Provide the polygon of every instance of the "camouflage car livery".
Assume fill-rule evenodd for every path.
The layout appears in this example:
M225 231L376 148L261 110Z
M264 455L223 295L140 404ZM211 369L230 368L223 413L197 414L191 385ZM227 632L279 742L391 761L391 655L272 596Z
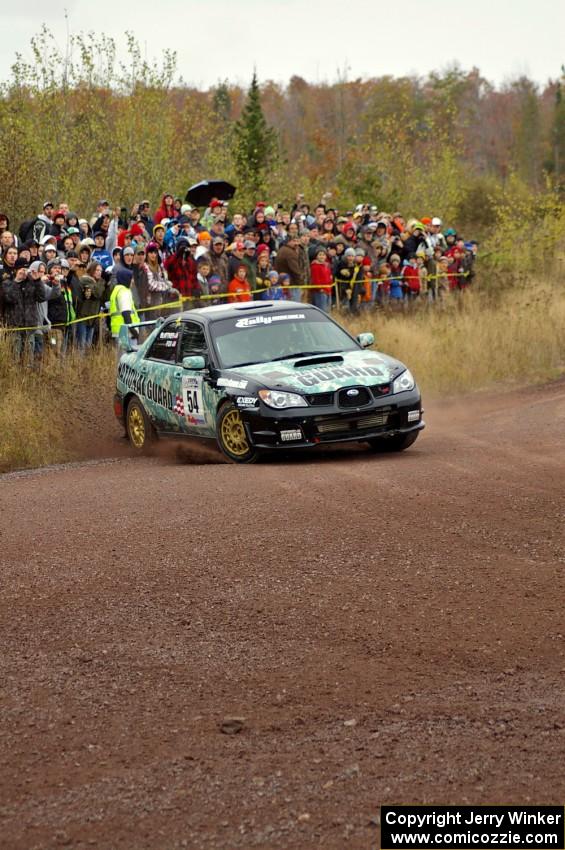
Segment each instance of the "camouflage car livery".
M204 308L161 319L138 349L123 354L118 364L115 412L127 428L127 409L133 398L140 402L154 432L161 436L187 436L217 440L225 451L218 433L219 416L226 405L237 411L248 449L255 451L311 446L332 442L381 440L416 433L423 428L420 393L404 364L386 355L363 347L372 343L372 334L363 334L355 340L328 316L310 305L279 301L245 303ZM311 331L318 340L340 340L340 351L295 351L297 346Z

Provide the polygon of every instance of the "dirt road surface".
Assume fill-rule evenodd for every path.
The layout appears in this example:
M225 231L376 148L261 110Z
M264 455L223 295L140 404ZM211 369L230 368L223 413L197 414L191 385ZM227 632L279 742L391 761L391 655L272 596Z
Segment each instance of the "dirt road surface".
M0 479L1 550L0 647L0 846L11 850L61 847L142 850L189 848L376 848L378 840L378 806L384 803L562 803L565 796L565 641L564 586L565 382L545 387L434 405L427 412L428 429L412 449L400 456L373 456L363 450L342 450L301 460L240 467L219 463L177 463L173 458L123 459L7 476Z

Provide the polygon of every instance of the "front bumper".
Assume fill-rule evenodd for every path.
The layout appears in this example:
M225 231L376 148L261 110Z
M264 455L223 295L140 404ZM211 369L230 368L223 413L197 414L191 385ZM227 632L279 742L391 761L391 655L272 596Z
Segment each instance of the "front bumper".
M378 437L385 438L421 430L425 427L422 417L420 392L416 389L377 399L372 399L369 403L357 408L342 408L336 403L315 407L273 410L261 402L257 408L247 408L240 411L249 442L256 448L265 450L299 448L345 442L362 442Z

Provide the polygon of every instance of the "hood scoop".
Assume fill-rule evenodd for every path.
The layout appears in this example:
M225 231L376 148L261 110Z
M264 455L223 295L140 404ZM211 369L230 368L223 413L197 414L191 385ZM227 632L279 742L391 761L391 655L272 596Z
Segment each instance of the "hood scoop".
M313 366L330 363L343 363L344 359L342 355L326 355L323 354L300 359L295 362L294 368Z

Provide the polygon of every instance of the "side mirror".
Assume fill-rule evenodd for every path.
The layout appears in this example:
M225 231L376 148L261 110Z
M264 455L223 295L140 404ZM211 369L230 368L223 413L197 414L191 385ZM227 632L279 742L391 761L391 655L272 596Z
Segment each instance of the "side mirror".
M364 332L366 333L361 333L357 336L357 340L362 348L366 348L372 346L375 341L374 334L370 332Z
M182 364L183 369L192 370L203 370L205 367L205 360L203 356L197 355L183 357Z
M129 333L129 329L127 325L123 324L119 329L118 334L118 344L120 349L124 352L128 353L134 350Z

